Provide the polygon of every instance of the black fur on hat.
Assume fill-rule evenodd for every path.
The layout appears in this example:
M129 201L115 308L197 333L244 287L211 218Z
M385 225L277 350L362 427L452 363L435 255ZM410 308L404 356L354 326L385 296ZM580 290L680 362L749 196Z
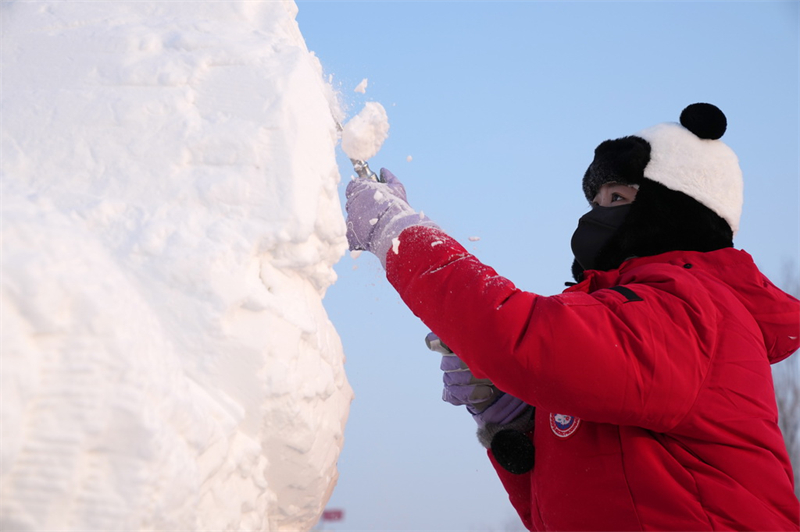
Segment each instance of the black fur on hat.
M673 250L684 250L706 252L733 246L733 231L731 224L713 210L690 195L670 188L646 176L653 148L650 142L637 135L604 141L596 148L594 159L585 173L582 184L585 197L591 202L603 184L612 182L629 185L638 185L637 195L623 223L611 239L600 251L596 259L597 269L608 271L618 267L629 258L655 255ZM681 116L681 125L699 138L715 140L722 136L727 125L724 114L715 106L708 104L694 104L685 109ZM575 260L572 267L573 277L579 282L584 271Z
M593 200L602 185L611 182L627 185L641 185L644 178L644 170L650 159L650 145L644 139L634 136L628 136L614 140L607 140L601 143L595 150L595 155L594 159L585 173L582 184L584 194L589 202Z

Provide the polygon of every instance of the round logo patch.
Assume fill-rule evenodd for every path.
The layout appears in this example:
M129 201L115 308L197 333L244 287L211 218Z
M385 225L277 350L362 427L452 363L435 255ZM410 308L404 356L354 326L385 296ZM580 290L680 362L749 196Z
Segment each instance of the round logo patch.
M550 425L551 429L556 436L562 438L567 438L574 434L580 424L580 419L576 417L564 414L550 414Z

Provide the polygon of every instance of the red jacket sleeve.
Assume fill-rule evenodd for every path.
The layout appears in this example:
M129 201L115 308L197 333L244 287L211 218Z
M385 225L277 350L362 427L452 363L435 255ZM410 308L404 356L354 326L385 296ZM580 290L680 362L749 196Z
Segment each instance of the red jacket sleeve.
M390 251L387 258L387 277L409 308L470 366L476 376L491 379L499 388L535 406L551 412L562 412L592 421L625 425L630 424L662 432L676 426L690 409L708 369L715 336L713 328L718 318L707 314L719 312L693 276L656 275L641 284L629 285L643 301L631 302L617 291L571 292L549 297L519 290L513 283L476 259L444 232L430 227L410 227L401 234L398 251Z

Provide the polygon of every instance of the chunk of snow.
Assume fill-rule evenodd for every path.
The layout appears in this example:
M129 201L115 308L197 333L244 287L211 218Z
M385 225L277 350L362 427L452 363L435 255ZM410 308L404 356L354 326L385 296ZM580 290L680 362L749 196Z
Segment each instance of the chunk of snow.
M346 251L345 228L337 192L336 135L327 86L318 59L308 51L295 19L297 5L284 2L15 2L3 7L2 220L2 327L0 528L19 530L307 530L315 524L337 480L336 466L352 394L344 372L342 345L321 303L326 290L336 278L332 267Z
M406 159L408 163L409 162L412 162L413 159L411 155L408 155Z
M480 240L480 237L476 236L472 236L468 237L468 240L472 242L475 242Z
M365 94L368 83L368 80L369 79L365 78L355 87L354 92Z
M365 161L375 156L381 148L388 135L389 127L388 116L383 106L377 102L367 102L361 111L343 126L342 137L342 149L349 158Z

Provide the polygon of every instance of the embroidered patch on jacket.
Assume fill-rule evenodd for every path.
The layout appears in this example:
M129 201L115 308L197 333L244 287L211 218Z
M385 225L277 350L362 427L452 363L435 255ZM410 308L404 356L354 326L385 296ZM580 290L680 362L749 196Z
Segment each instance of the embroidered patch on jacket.
M580 419L573 416L562 414L554 414L550 413L550 427L555 435L561 438L567 438L573 435L580 425Z

